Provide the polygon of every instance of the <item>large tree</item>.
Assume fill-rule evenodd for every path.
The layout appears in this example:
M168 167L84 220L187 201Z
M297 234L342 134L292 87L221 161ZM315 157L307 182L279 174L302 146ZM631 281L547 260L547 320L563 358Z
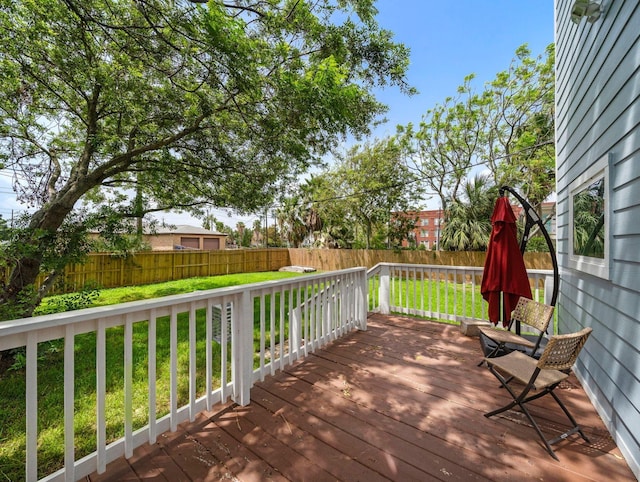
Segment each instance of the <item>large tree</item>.
M421 200L420 190L415 178L403 161L401 148L396 138L387 138L362 145L356 145L349 149L346 155L337 165L334 176L338 192L345 198L352 222L361 229L364 247L368 249L373 247L380 248L389 246L391 238L396 239L406 237L413 226L396 219L391 223L392 213L411 211ZM398 233L397 229L405 232Z
M37 300L24 298L47 260L63 259L59 253L72 251L60 230L69 219L74 233L99 224L87 221L97 213L111 219L138 218L149 212L174 208L197 210L207 204L237 208L241 212L254 212L264 207L280 183L298 175L327 152L341 136L367 133L370 122L386 109L370 94L371 87L391 84L410 92L405 80L409 52L376 24L372 0L210 1L206 6L182 0L0 0L0 80L0 164L15 173L15 188L21 199L36 209L14 242L21 246L10 259L11 275L0 296L0 304L13 306L20 298L24 303L14 314L29 315ZM76 211L82 203L101 205L101 210ZM54 277L61 267L53 262L46 266Z
M482 96L482 116L484 124L485 140L482 144L481 157L491 171L495 185L509 185L520 190L521 194L534 205L541 203L555 190L554 100L555 78L554 62L555 58L554 44L547 46L544 56L532 57L530 49L524 44L516 50L516 55L507 70L498 73L494 79L487 84Z
M308 233L306 222L307 212L299 194L296 193L288 197L285 196L281 198L280 204L276 211L276 215L278 226L287 245L295 247L300 247L305 239Z
M411 123L406 126L398 126L398 131L406 157L424 185L439 197L442 210L447 210L449 200L456 200L463 187L464 180L469 173L477 159L484 137L485 124L481 113L479 96L474 92L471 83L475 76L469 75L464 80L455 97L449 97L441 104L437 104L426 112L419 124L415 126Z
M472 86L473 75L467 76L455 95L427 111L418 125L398 126L406 155L428 190L439 196L442 209L451 213L449 204L466 195L464 182L476 167L483 166L489 170L492 184L496 186L508 185L515 188L534 205L538 205L552 193L555 187L554 108L554 44L548 46L543 56L532 57L530 49L525 45L520 46L508 68L496 74L495 78L486 84L480 93L476 93Z

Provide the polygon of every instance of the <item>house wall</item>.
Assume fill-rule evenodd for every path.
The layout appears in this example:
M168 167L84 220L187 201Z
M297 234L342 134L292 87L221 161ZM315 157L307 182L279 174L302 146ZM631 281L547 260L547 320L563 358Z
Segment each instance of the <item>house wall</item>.
M558 315L560 332L572 332L591 325L593 332L576 365L575 371L636 476L640 478L640 30L640 0L602 0L603 12L600 18L591 24L584 19L578 24L571 21L572 0L555 0L556 69L557 216L557 245L561 279ZM571 184L600 159L609 161L609 187L604 209L610 221L608 241L610 250L608 275L602 277L589 274L570 264L570 243L573 233L570 221L570 202Z
M173 240L172 235L168 234L160 234L156 235L146 235L145 239L149 244L153 251L160 251L173 250Z

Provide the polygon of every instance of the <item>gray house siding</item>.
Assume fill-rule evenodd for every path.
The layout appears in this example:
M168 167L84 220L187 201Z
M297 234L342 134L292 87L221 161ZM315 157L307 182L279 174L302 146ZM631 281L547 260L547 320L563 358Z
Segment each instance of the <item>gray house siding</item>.
M599 20L589 24L584 18L578 25L571 21L572 0L555 0L556 42L556 134L557 156L557 245L561 279L558 307L559 332L572 332L590 325L594 331L576 366L576 373L635 474L640 479L640 27L640 0L603 0L603 13ZM609 220L609 271L604 277L587 274L570 263L570 251L573 234L570 217L571 184L602 159L608 160L608 197L605 201L605 210Z

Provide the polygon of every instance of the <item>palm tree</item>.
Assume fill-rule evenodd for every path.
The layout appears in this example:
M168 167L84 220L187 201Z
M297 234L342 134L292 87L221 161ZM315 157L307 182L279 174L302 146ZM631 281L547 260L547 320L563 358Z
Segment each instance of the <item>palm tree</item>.
M279 227L283 237L289 245L296 247L300 247L307 234L307 227L305 224L306 213L299 196L295 195L294 196L281 199L281 205L276 212L276 216Z
M484 251L487 247L491 232L491 220L496 194L496 189L491 183L487 176L478 175L465 183L462 196L457 199L451 199L445 215L445 225L441 234L441 242L443 249L459 251Z

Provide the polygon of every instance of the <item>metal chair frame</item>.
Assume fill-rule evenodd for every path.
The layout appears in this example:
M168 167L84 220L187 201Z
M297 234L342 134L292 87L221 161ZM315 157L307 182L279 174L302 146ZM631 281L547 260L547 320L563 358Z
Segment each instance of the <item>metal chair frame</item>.
M554 459L559 460L551 446L575 433L579 434L588 443L590 442L567 408L553 390L569 376L569 372L592 331L588 326L577 333L552 336L538 361L533 358L518 351L512 352L504 356L484 359L491 371L511 395L512 401L504 407L485 413L485 417L491 417L517 406L522 410L543 442L548 452ZM541 398L547 394L551 395L556 401L572 424L571 428L555 438L547 440L526 406L528 402ZM518 394L510 383L515 380L525 385L523 390ZM529 394L533 391L538 391L534 394Z

